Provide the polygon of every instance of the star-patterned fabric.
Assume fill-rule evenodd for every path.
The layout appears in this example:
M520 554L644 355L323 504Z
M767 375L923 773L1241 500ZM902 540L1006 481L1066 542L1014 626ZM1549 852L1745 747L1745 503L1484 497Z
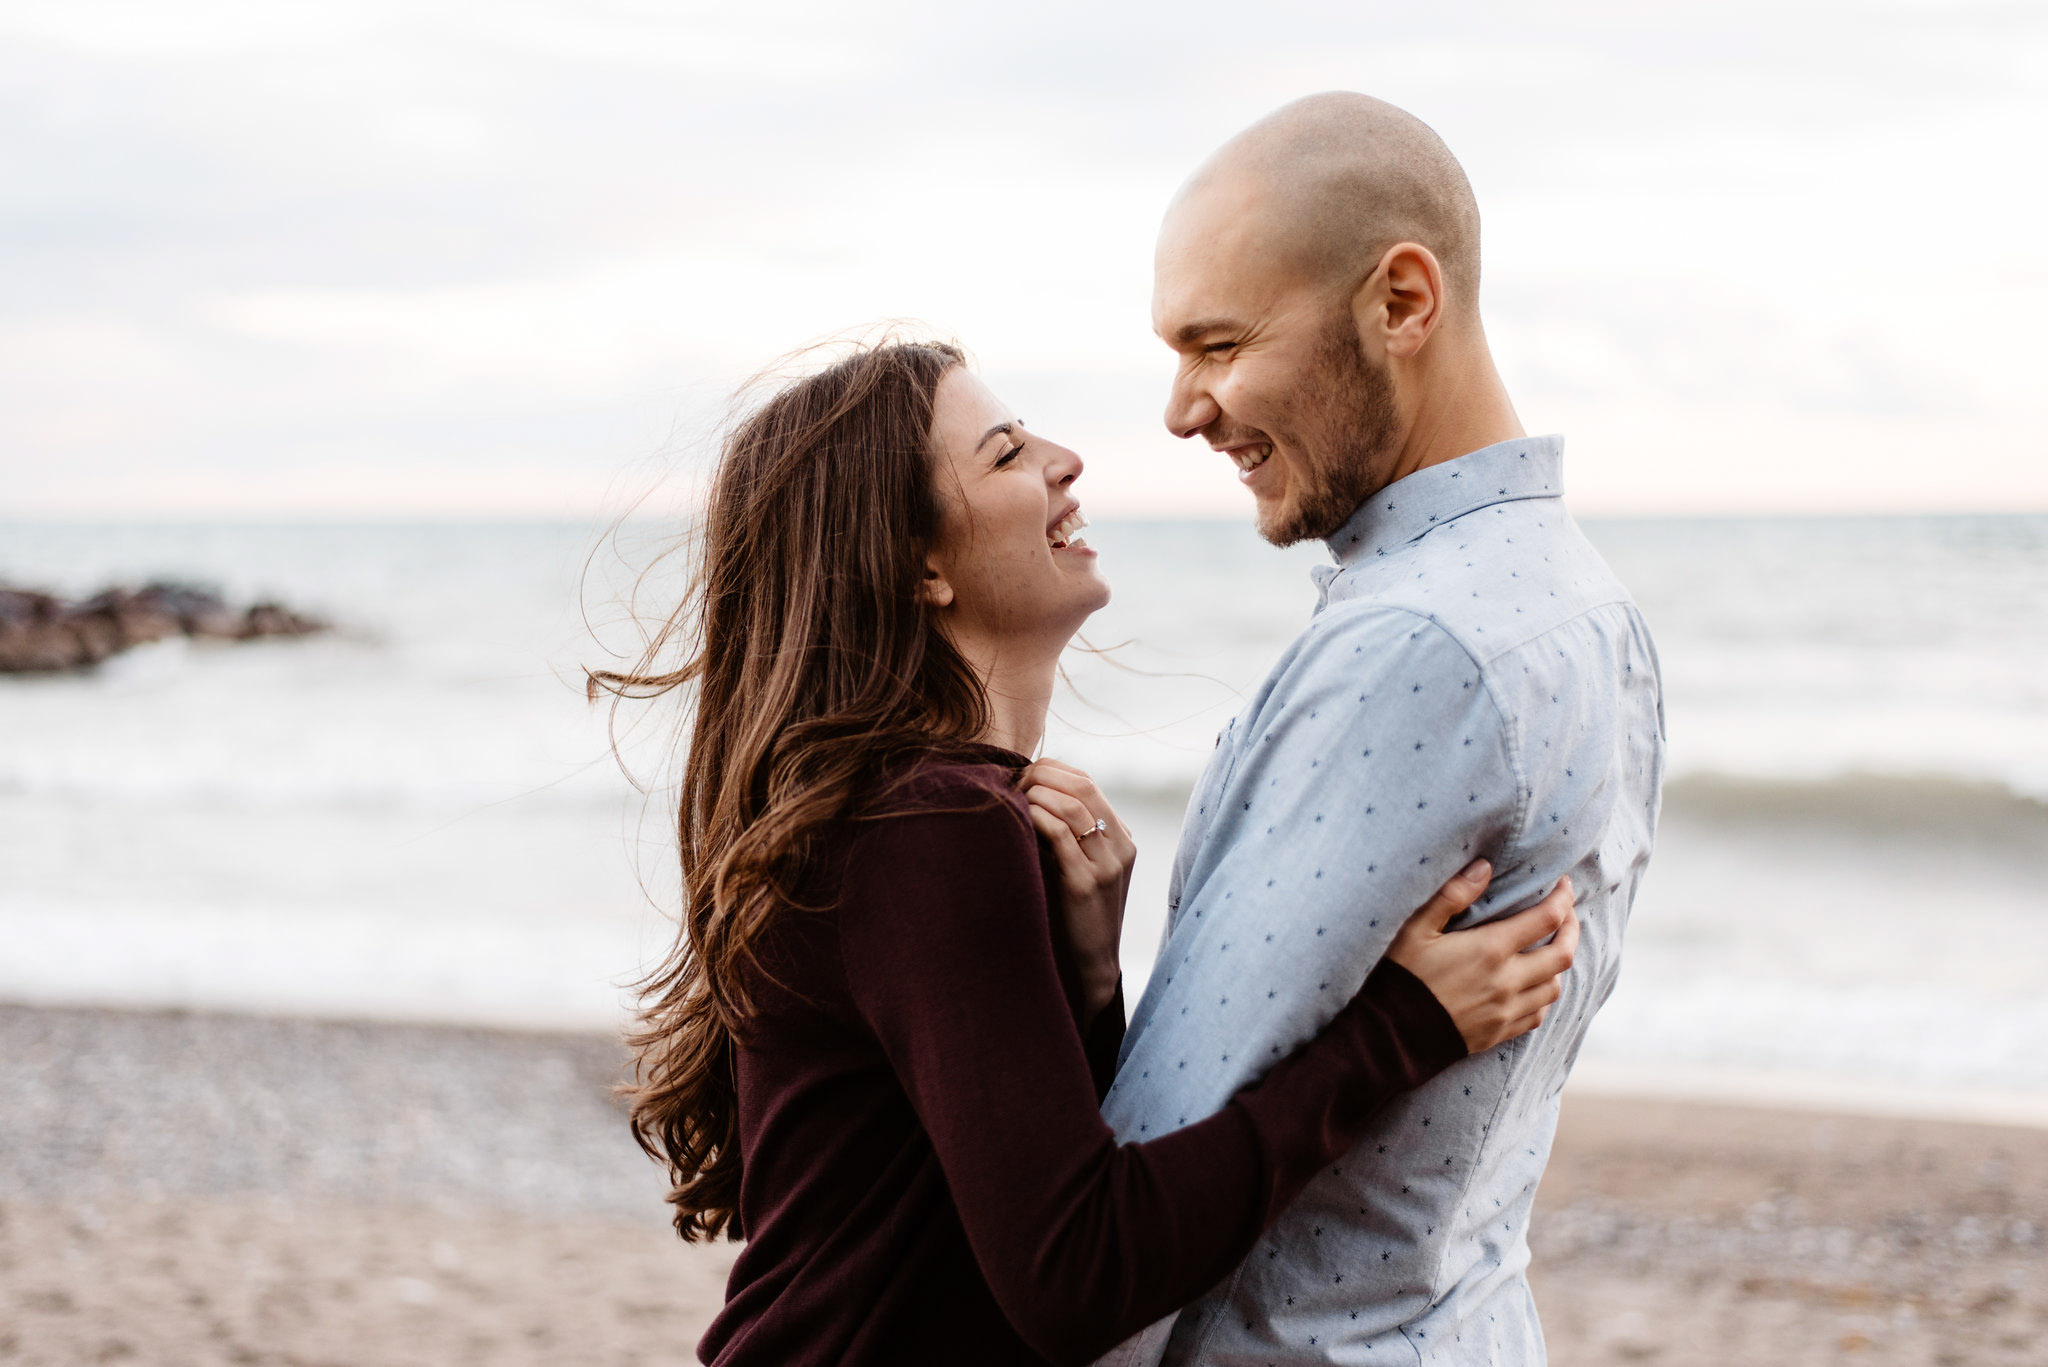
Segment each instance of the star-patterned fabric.
M1659 670L1650 636L1629 595L1566 513L1558 437L1503 442L1407 476L1368 501L1328 540L1336 565L1318 567L1319 609L1220 739L1190 802L1171 882L1169 923L1153 975L1135 1012L1105 1114L1122 1140L1147 1140L1203 1117L1322 1027L1358 988L1406 916L1473 857L1489 858L1496 878L1471 919L1490 919L1532 905L1568 872L1576 886L1583 941L1561 998L1540 1030L1460 1064L1386 1108L1363 1143L1310 1184L1232 1277L1204 1299L1114 1351L1104 1364L1460 1364L1529 1367L1546 1359L1526 1280L1528 1216L1554 1133L1561 1089L1591 1017L1614 987L1629 907L1651 854L1664 760Z

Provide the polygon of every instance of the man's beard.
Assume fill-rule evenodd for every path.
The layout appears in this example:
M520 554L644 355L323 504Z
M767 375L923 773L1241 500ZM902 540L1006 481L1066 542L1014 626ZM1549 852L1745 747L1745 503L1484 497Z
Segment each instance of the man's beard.
M1259 532L1273 545L1285 547L1310 538L1326 538L1338 530L1363 503L1383 486L1384 458L1397 442L1399 423L1390 370L1369 360L1360 344L1349 311L1334 316L1317 341L1311 368L1291 406L1301 417L1299 440L1290 443L1289 496L1285 503L1259 519Z

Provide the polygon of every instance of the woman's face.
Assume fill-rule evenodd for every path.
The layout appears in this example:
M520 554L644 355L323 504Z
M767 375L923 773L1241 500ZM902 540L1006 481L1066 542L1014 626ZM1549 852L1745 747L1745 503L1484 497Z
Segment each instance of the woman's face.
M936 484L942 509L940 534L928 560L927 588L956 638L1001 646L1060 648L1111 595L1096 565L1097 555L1080 539L1080 504L1071 491L1084 466L1078 454L1031 432L974 375L957 366L946 373L937 390L933 426Z

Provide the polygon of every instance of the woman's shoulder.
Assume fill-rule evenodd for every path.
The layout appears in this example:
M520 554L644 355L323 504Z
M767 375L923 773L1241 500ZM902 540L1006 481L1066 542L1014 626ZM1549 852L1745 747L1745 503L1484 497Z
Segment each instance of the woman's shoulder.
M1045 935L1043 877L1039 845L1026 800L1017 784L1022 757L941 752L917 756L881 775L873 798L850 820L836 903L843 946L852 946L849 972L873 967L876 957L907 955L928 967L972 948L1009 944L1018 935Z
M1021 821L1028 827L1028 804L1019 786L1024 757L986 745L908 755L886 767L861 815L868 822L923 816L984 814L1006 824Z

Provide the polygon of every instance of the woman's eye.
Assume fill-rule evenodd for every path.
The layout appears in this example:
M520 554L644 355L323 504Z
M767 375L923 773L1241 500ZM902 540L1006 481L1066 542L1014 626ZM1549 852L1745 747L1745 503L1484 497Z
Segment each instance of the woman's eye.
M1004 451L994 462L994 468L1000 469L1012 462L1024 449L1023 444L1020 443Z

